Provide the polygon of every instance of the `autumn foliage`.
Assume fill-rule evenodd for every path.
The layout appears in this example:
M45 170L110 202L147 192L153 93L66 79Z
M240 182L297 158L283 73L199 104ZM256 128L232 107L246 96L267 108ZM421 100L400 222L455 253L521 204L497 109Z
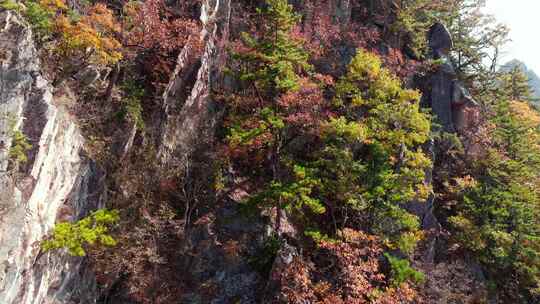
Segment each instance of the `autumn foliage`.
M44 39L58 38L52 51L60 56L63 60L67 60L74 65L89 64L106 65L114 63L122 59L122 44L116 39L121 27L112 11L103 4L98 3L88 7L83 16L78 16L76 12L69 9L63 0L41 0L36 2L30 1L25 13L32 24Z
M128 2L124 8L126 15L124 29L127 33L126 42L127 48L134 48L139 51L150 51L157 55L165 55L174 52L178 52L185 46L188 41L194 42L198 41L199 23L187 16L175 16L170 8L166 6L164 0L151 0L142 2Z
M62 14L58 15L56 22L56 31L61 35L61 39L57 48L57 52L64 58L77 59L83 62L87 62L99 65L107 65L115 63L122 59L122 44L115 38L120 30L120 26L112 12L103 4L96 4L88 9L87 14L81 17L79 21L75 22L71 21L69 17Z
M391 286L383 272L384 264L380 258L383 251L380 239L352 229L344 229L343 234L344 238L341 242L329 241L321 241L308 257L296 257L286 269L276 269L273 273L279 276L270 279L281 281L281 289L277 293L280 297L277 303L303 303L307 300L312 303L323 304L339 304L352 303L359 304L376 303L381 304L418 303L421 299L411 286L407 284Z
M481 13L483 0L337 1L231 0L231 20L209 20L204 27L200 20L202 1L91 1L29 0L20 6L0 0L1 9L19 9L30 25L60 90L77 83L77 73L88 68L95 69L104 81L73 90L99 116L85 121L103 121L100 145L105 146L119 129L116 120L128 121L134 126L133 146L120 166L107 164L109 189L122 205L121 214L136 214L135 219L121 221L120 238L108 225L119 221L115 212L104 226L91 217L74 224L60 223L44 249L66 248L80 256L94 244L118 244L122 250L93 252L100 278L112 286L119 279L110 274L127 275L123 283L135 301L145 303L180 301L184 293L208 290L209 295L219 293L212 278L196 286L207 265L190 266L210 247L218 258L257 274L258 284L274 283L275 290L259 289L273 303L364 304L430 303L447 290L431 292L437 277L452 282L453 276L468 281L451 290L471 287L477 283L470 268L466 275L440 274L448 267L458 273L468 266L453 259L479 264L493 290L504 303L540 303L540 114L529 104L532 100L526 77L516 69L508 73L495 72L498 50L507 32ZM481 105L468 113L473 122L455 134L439 133L432 126L432 114L420 106L421 90L429 92L429 72L441 62L432 59L425 35L432 23L444 22L454 37L454 49L449 53L459 79L472 87L471 92ZM149 122L185 110L184 100L197 80L201 106L186 114L195 116L211 108L216 125L215 150L205 151L186 164L212 177L195 186L187 176L178 176L175 169L162 177L153 144L161 140L162 122ZM215 231L223 221L219 207L236 216L264 218L266 233L251 242ZM177 76L182 88L172 103L164 106L162 94L172 75ZM436 231L423 231L427 211L437 216ZM279 264L279 253L289 246L296 250L286 264ZM180 74L174 74L180 52L187 55ZM205 32L223 21L230 25L226 30L217 25L217 34ZM455 299L472 299L468 291L458 290ZM200 227L198 236L190 235L190 225ZM198 156L213 164L197 167ZM430 211L412 210L412 204L424 206ZM86 101L101 101L106 94L107 105ZM490 60L493 64L490 70L484 63ZM64 87L58 83L72 78ZM478 294L484 296L484 283Z
M408 261L388 255L388 262L393 270L384 274L377 261L385 250L398 250L411 255L421 237L418 218L399 205L404 202L425 199L431 190L424 183L425 171L431 164L421 148L430 132L430 118L419 109L418 91L403 89L400 79L384 66L378 56L360 48L348 66L347 72L336 81L333 76L317 74L315 66L309 63L308 42L298 31L299 17L285 0L273 0L261 11L261 34L243 34L233 53L231 71L241 89L230 92L225 98L227 109L224 159L249 183L252 194L243 202L247 207L276 210L275 229L280 232L282 211L302 228L304 235L318 244L317 254L333 256L327 263L336 268L326 269L327 281L315 279L318 268L311 268L299 259L285 272L290 283L283 291L287 303L298 303L308 298L324 303L339 301L343 303L370 303L376 300L383 304L388 299L403 297L404 301L412 301L414 294L405 284L414 284L421 275L411 268ZM379 285L388 287L385 291L378 289ZM338 284L330 278L341 278ZM330 90L333 96L325 95Z

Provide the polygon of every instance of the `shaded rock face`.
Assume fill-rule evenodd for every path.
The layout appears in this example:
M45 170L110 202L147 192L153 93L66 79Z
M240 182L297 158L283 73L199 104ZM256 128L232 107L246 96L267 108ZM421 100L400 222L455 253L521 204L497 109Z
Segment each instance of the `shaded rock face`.
M80 154L84 142L79 130L67 112L55 106L52 88L40 72L40 64L30 31L17 14L9 11L1 11L0 16L0 97L0 148L0 303L67 303L71 301L78 303L92 303L95 286L93 276L86 271L84 259L70 257L60 253L40 253L39 241L50 232L57 218L68 219L77 219L102 204L102 190L100 174L94 165ZM33 146L27 154L29 160L24 164L17 165L8 157L15 129L21 131Z
M213 146L214 132L221 116L221 112L212 97L212 93L222 82L220 70L223 65L224 47L229 38L229 26L231 14L231 0L207 0L202 3L200 20L202 24L199 40L193 39L183 48L178 57L176 67L163 96L161 124L159 128L161 132L158 157L164 169L172 167L187 171L185 177L191 179L203 179L202 183L208 183L209 179L207 174L211 174L211 157L215 150ZM265 280L249 265L248 261L239 256L240 251L252 255L264 240L267 226L260 220L247 219L239 213L237 202L227 199L210 203L211 207L207 208L201 207L197 214L185 224L185 243L176 259L185 271L184 278L188 282L190 292L186 292L180 302L185 303L258 303L258 292ZM189 164L199 163L197 176L190 176Z
M436 23L430 29L428 36L429 45L433 59L439 60L440 64L435 71L429 78L429 82L430 92L423 92L423 104L430 106L436 116L444 131L451 133L464 128L472 122L467 120L474 117L467 114L471 108L476 108L476 103L472 98L465 87L457 78L457 74L451 61L449 54L453 46L453 42L450 34L447 28L440 23Z
M443 24L435 23L428 32L428 44L431 50L432 58L439 61L439 66L423 81L422 104L431 108L441 126L439 131L454 133L465 130L478 119L477 105L465 87L457 78L457 74L450 58L450 52L453 47L452 37L447 28ZM434 214L435 202L435 196L432 192L426 202L410 202L407 206L408 210L419 217L423 229L428 232L427 245L423 258L424 262L433 263L436 255L435 250L436 239L441 230L441 226ZM431 139L422 147L434 164L436 156L435 150L437 142ZM425 185L433 184L433 167L426 171Z
M428 35L428 43L430 48L432 52L432 56L437 59L441 58L448 55L453 46L453 41L451 36L448 30L444 25L440 23L435 23L430 29Z

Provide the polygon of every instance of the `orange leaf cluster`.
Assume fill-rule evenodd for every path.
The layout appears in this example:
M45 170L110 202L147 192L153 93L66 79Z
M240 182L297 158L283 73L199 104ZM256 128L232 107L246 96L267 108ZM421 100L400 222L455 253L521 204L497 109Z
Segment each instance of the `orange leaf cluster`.
M279 281L280 289L277 294L275 303L305 303L307 302L321 304L366 304L370 303L389 304L421 303L416 291L408 285L404 284L397 288L386 287L385 276L381 270L380 256L383 252L380 241L377 237L358 231L346 228L343 232L344 241L322 241L314 252L305 260L298 257L284 269L272 273L274 281Z
M59 16L56 23L57 31L62 34L62 39L58 47L58 51L63 55L73 58L88 59L94 63L106 65L115 63L122 59L122 55L121 51L122 47L121 43L115 38L115 34L119 32L120 27L113 14L104 4L96 4L89 9L88 14L82 17L80 21L74 22L64 15Z

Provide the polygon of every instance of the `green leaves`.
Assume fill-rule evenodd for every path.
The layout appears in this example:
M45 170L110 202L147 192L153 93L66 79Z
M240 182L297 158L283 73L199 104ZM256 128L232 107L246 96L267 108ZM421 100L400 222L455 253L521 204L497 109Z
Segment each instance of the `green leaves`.
M124 82L122 86L122 89L125 95L122 101L122 108L119 114L122 118L130 120L136 124L137 129L144 130L145 126L144 120L142 115L143 109L141 103L144 97L145 93L145 89L133 79L129 79Z
M340 230L348 227L348 217L354 218L355 223L379 235L390 248L398 248L407 253L411 253L420 237L418 219L399 206L413 199L424 200L431 190L424 183L425 170L432 164L419 147L430 137L430 116L420 111L418 91L404 89L399 79L382 66L381 60L375 55L360 49L351 63L347 72L335 87L335 97L332 101L324 99L320 82L314 80L301 39L292 31L298 20L287 0L268 0L267 7L259 11L265 19L260 23L264 33L257 35L242 35L243 49L235 54L240 80L248 83L247 89L252 89L254 94L245 97L236 94L229 112L227 144L235 164L254 184L253 194L247 201L248 205L275 207L289 211L291 217L312 228L306 235L316 238L328 234L330 238ZM319 220L331 218L333 223ZM255 173L254 168L261 169Z
M398 248L407 253L412 253L416 243L421 237L418 218L399 206L414 199L425 199L430 191L429 187L424 184L425 170L431 166L431 162L418 146L429 138L430 128L430 117L419 109L419 92L402 88L400 81L387 70L382 68L380 58L360 49L349 66L348 73L337 83L334 104L340 116L329 120L322 128L322 135L326 145L319 155L314 165L321 169L328 177L324 179L322 193L328 194L327 199L340 208L344 207L368 211L371 222L371 231L384 239L390 248Z
M266 94L284 93L291 90L294 91L299 89L299 72L312 70L311 66L308 62L308 54L303 47L303 41L297 38L292 35L292 30L300 20L300 16L294 13L292 6L285 0L267 0L267 7L264 9L259 9L259 13L264 17L263 28L263 33L259 36L251 36L246 33L242 33L242 40L245 46L251 49L250 51L241 53L234 54L236 58L251 64L252 68L244 72L239 76L243 80L254 81Z
M10 160L16 163L26 163L28 159L27 158L26 154L32 147L24 133L19 130L14 130L12 137L12 145L9 151Z
M43 5L36 1L25 1L26 9L24 13L26 18L32 27L32 28L39 36L42 39L48 36L52 35L55 25L53 17L54 17L54 10L51 9Z
M304 207L316 214L321 214L326 211L325 207L318 199L313 196L314 189L320 185L320 181L316 176L314 170L298 165L294 165L293 170L294 176L290 182L282 182L274 181L262 192L250 199L251 203L265 203L271 206L277 204L281 208L293 212L303 212Z
M21 6L16 2L12 0L0 0L0 8L7 10L12 10L19 11L21 8Z
M231 146L249 146L258 137L268 132L273 133L279 132L286 127L282 118L275 113L271 108L265 107L260 112L260 119L255 127L245 127L240 124L233 125L229 130L228 140ZM269 140L268 144L272 145L277 144Z
M424 282L425 278L424 274L412 268L408 260L401 259L393 256L385 252L385 257L387 258L389 263L391 267L391 275L392 285L395 287L399 287L403 282L410 281L416 283L420 283Z
M110 247L116 245L116 241L112 236L108 234L111 227L119 221L119 215L117 210L111 210L101 209L91 213L90 215L74 223L65 222L56 224L51 238L43 241L41 245L44 251L64 248L67 249L69 254L75 256L83 256L86 254L85 247L89 245L100 245Z
M360 142L367 138L367 131L366 127L362 124L358 122L353 121L349 121L344 117L342 116L338 118L330 118L329 121L322 125L322 135L326 141L331 142L345 142L349 143Z
M500 101L493 108L494 112L491 121L490 144L482 158L477 163L476 183L465 191L461 202L456 209L456 215L448 219L455 231L455 239L475 255L487 268L499 286L505 286L510 276L501 277L499 273L503 272L512 274L512 281L516 277L521 294L527 297L535 294L540 282L540 194L538 190L540 183L540 153L538 149L540 142L540 134L537 127L540 122L539 115L525 103Z

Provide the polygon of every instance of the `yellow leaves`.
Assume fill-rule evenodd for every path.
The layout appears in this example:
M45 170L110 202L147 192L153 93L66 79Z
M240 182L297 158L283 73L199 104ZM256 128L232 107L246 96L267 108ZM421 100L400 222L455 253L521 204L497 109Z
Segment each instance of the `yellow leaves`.
M513 115L525 126L530 128L534 128L540 126L540 114L536 111L530 107L530 106L527 102L517 101L511 101L509 105L510 110Z
M415 168L426 168L430 166L431 166L431 160L425 155L421 149L417 149L417 151L406 151L407 162L407 166Z
M458 178L454 178L454 179L456 183L456 189L458 189L460 191L464 191L468 189L474 188L477 184L477 182L474 178L469 175L466 176Z
M404 232L399 238L396 243L397 247L396 249L400 249L402 251L407 254L412 254L414 251L418 242L424 238L424 232L422 231L407 231L409 232Z
M419 101L421 96L421 93L417 90L413 90L407 89L409 90L402 90L399 97L400 99L408 102L413 101Z
M351 142L364 140L367 136L367 131L366 126L361 123L357 122L349 122L343 117L338 118L332 118L327 122L322 125L322 134L326 137L342 137L346 139Z
M367 52L363 51L359 51L352 61L349 67L350 71L350 75L356 75L357 80L370 79L378 78L382 70L381 64L382 65L381 61L377 55Z
M57 34L60 38L55 47L55 52L74 61L83 61L94 64L101 65L113 64L122 59L121 44L114 36L120 31L120 26L112 12L103 4L96 4L88 8L87 14L78 20L74 20L71 16L68 8L63 0L40 0L39 5L43 9L49 11L51 15L55 18L52 31Z
M39 3L42 7L47 8L48 10L56 12L57 11L62 10L60 11L67 10L68 8L63 0L40 0Z
M57 25L59 32L63 35L63 40L59 48L64 55L71 56L81 55L84 56L88 53L92 53L91 59L93 63L106 65L115 63L122 59L121 48L121 43L114 38L114 34L119 31L119 25L117 24L111 11L102 4L95 4L89 11L89 15L85 16L78 22L72 22L64 16L58 18Z
M417 199L420 201L425 202L429 196L432 192L432 186L428 184L422 184L422 183L417 185L416 195L416 199Z

